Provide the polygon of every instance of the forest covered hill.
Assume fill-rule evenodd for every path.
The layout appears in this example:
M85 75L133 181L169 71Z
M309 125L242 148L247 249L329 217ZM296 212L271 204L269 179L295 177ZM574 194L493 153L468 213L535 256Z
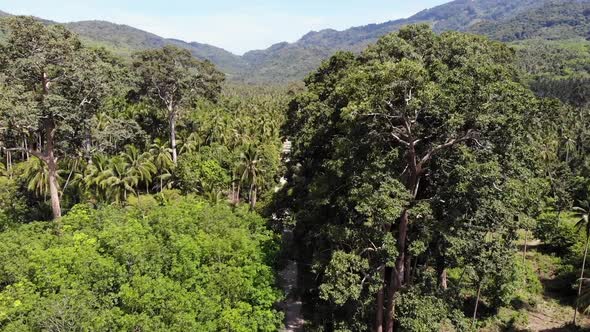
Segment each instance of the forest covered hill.
M402 20L338 31L311 32L295 43L282 43L240 57L212 46L167 39L124 25L93 21L64 24L21 15L0 21L0 331L278 331L373 331L377 332L504 331L581 331L590 327L590 279L587 261L590 245L590 43L587 39L588 1L479 0L451 2ZM303 84L280 85L306 76Z
M551 2L544 6L530 11L524 12L506 20L498 21L484 21L474 26L469 30L472 32L485 35L498 40L508 42L533 38L541 38L551 40L555 40L581 37L586 38L590 38L590 2Z
M356 27L341 31L330 29L310 32L294 43L278 43L266 49L250 51L241 56L236 55L221 48L206 44L164 38L148 32L128 26L102 21L86 21L66 23L67 27L81 36L82 40L90 45L103 46L117 54L127 56L134 51L157 48L167 45L174 45L188 50L198 59L211 61L226 74L230 80L248 83L284 83L302 79L324 60L339 50L347 50L359 52L385 34L395 31L407 24L428 23L432 25L434 31L441 32L450 30L472 32L486 35L492 38L507 41L520 40L539 37L553 40L577 37L588 38L588 18L590 4L588 0L456 0L433 8L424 10L408 18Z

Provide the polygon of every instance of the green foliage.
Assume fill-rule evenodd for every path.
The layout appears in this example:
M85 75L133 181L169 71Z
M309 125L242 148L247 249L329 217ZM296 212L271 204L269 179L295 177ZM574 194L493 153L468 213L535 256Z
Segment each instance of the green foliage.
M226 170L221 166L217 160L211 159L205 159L199 154L194 153L190 154L185 154L180 157L178 166L176 170L176 174L179 179L179 184L185 192L199 193L203 194L213 192L217 192L226 189L230 182L230 176Z
M414 288L401 294L396 301L397 310L399 317L399 328L405 331L428 332L438 332L446 321L449 314L449 306L445 300L431 295L421 293Z
M545 248L551 252L562 254L570 253L578 238L575 229L571 223L559 220L555 214L547 213L540 216L538 220L537 226L534 230L534 236L542 241Z
M0 175L0 231L4 230L8 226L13 223L24 221L27 213L26 203L19 191L18 185L15 180Z
M274 283L272 270L268 264L273 257L274 237L265 229L263 220L256 215L239 210L235 212L224 206L211 206L190 198L185 198L165 206L156 206L152 203L126 209L108 208L96 211L79 205L61 220L63 227L60 235L55 234L53 226L46 223L23 225L0 234L0 271L2 288L0 292L0 326L5 330L82 330L105 331L111 330L174 331L275 331L281 322L281 317L272 307L280 295L273 287Z
M357 301L360 297L363 285L358 283L358 274L364 273L368 268L368 261L358 256L339 251L334 253L332 258L325 271L325 277L326 282L320 286L320 298L331 301L339 305L343 305L348 301Z
M547 1L540 7L532 10L524 11L512 18L499 22L484 22L474 27L472 31L477 33L486 35L498 40L507 41L519 40L540 37L546 39L566 39L576 37L588 38L588 32L590 25L590 4L582 1Z
M482 295L494 309L509 303L516 290L516 270L512 268L516 230L543 209L541 198L548 188L541 172L541 160L534 148L534 124L525 119L541 117L548 111L520 81L514 66L514 52L504 45L476 36L458 33L436 34L426 26L411 26L384 37L361 54L337 53L306 79L307 90L296 96L291 104L286 134L293 138L293 150L289 164L289 183L282 198L297 221L296 232L303 247L300 259L313 267L308 272L309 305L321 306L323 317L333 317L331 323L318 317L314 323L327 329L372 324L379 309L375 304L378 289L384 288L386 308L393 302L396 294L412 283L426 287L425 295L435 295L447 268L461 267L469 271L472 291L482 285ZM428 310L409 324L419 327ZM451 309L431 313L437 318ZM456 297L451 303L461 303Z

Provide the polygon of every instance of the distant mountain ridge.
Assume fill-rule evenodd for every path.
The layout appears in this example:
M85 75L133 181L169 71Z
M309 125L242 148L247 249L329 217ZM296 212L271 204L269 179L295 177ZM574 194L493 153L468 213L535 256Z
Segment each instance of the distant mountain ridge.
M452 30L479 33L496 39L509 41L536 37L551 39L561 36L574 37L588 37L590 20L590 0L456 0L433 8L424 10L408 18L356 27L340 31L329 29L310 32L294 43L278 43L266 49L251 51L239 56L220 48L211 45L164 38L148 32L128 26L102 21L83 21L63 24L81 36L87 44L105 47L122 56L127 56L136 50L157 48L167 45L174 45L189 50L195 57L211 61L227 74L230 80L252 83L283 83L300 79L313 70L325 59L338 50L360 51L383 35L397 30L406 24L425 23L431 24L436 32ZM557 17L562 17L558 23L551 21ZM0 16L9 15L0 11Z
M549 2L545 6L521 13L507 20L501 21L485 21L475 25L471 30L472 32L485 35L498 40L509 42L533 38L538 38L552 40L582 37L587 39L590 38L590 1L585 1L579 0L577 1L563 2L559 1Z
M208 60L214 63L222 70L230 75L242 71L245 65L240 57L229 52L221 48L210 45L193 42L189 43L180 40L164 38L156 35L130 26L103 21L80 21L80 22L65 23L66 27L78 34L87 42L99 46L103 46L112 50L116 53L124 56L129 55L137 50L159 48L168 45L174 45L189 50L195 57Z

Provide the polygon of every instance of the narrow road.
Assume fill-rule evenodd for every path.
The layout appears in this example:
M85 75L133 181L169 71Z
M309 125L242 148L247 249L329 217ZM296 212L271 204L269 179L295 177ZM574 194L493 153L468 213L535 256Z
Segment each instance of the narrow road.
M297 262L293 260L289 260L284 269L279 272L279 282L281 287L286 295L286 300L281 304L285 314L285 328L280 331L284 332L294 332L303 330L304 320L302 314L302 303L298 295L297 288L298 290L298 269ZM293 249L293 235L291 230L285 230L283 233L283 244L289 254Z

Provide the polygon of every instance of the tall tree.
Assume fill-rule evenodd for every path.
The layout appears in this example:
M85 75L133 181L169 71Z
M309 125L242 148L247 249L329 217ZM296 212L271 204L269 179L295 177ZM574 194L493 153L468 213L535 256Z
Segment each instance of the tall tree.
M248 145L240 156L239 173L241 173L240 186L244 184L248 186L248 197L250 204L250 209L254 211L257 201L257 195L261 177L260 176L260 172L261 162L258 150L252 145Z
M169 127L173 162L177 164L177 122L180 110L184 107L192 107L198 98L216 99L221 90L221 84L224 78L223 74L216 70L212 63L197 61L188 51L171 46L167 46L161 49L144 51L134 55L134 67L141 80L140 85L143 93L150 101L166 110Z
M25 133L39 137L38 143L33 146L25 147L18 145L13 149L24 150L43 161L47 166L49 192L54 219L61 217L61 209L58 179L58 159L81 147L87 128L88 122L100 105L104 95L112 91L113 83L118 81L118 71L107 53L100 50L91 50L84 48L77 37L60 25L46 26L32 17L16 17L8 20L5 27L8 37L2 51L7 59L2 69L3 89L14 91L10 94L3 94L0 118L4 119L12 132Z
M421 254L412 248L412 242L426 241L427 246L436 239L418 238L435 230L437 214L460 225L477 225L493 233L505 227L509 238L514 234L513 219L517 213L519 185L535 174L523 171L532 164L525 118L540 109L531 92L520 83L512 64L513 52L503 45L481 37L449 32L437 37L427 26L411 26L382 38L359 56L348 53L337 53L306 80L308 91L301 94L291 103L287 135L294 138L289 185L285 189L294 204L298 236L307 246L301 256L312 257L302 265L312 266L321 299L328 302L327 311L319 314L367 326L367 313L372 313L375 331L393 331L395 322L395 303L400 291L410 285L411 256ZM470 201L465 207L449 206L444 203L461 194ZM338 269L357 275L357 280L351 277L330 279L329 270ZM458 190L441 195L443 180ZM366 308L367 294L374 297L374 309ZM453 171L461 171L462 183L452 177ZM489 186L480 188L477 180L484 180ZM356 306L359 317L348 314ZM475 191L469 195L464 192L468 187ZM440 271L445 271L443 258Z

